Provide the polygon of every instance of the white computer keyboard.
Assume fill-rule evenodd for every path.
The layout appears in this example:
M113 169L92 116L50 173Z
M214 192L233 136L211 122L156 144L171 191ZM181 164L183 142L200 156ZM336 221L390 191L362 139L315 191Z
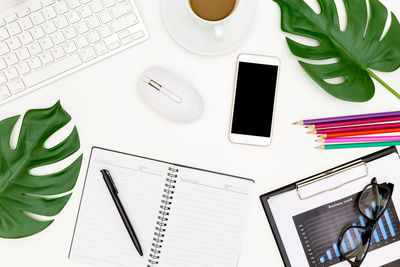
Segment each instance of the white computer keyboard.
M137 44L147 39L148 34L141 17L133 1L129 0L30 0L0 14L0 106L14 99L72 73Z

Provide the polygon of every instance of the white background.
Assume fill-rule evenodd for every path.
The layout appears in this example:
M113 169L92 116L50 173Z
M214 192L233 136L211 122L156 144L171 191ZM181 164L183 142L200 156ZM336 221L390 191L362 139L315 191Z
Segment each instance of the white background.
M180 47L169 35L163 22L160 0L135 0L152 37L146 42L10 103L0 107L0 119L23 113L28 109L49 107L60 99L63 106L72 116L79 131L84 159L81 172L71 200L49 228L34 236L18 240L0 239L1 266L81 267L85 265L69 261L67 257L71 241L90 150L93 145L119 150L135 154L255 179L257 196L338 164L372 152L378 149L360 149L329 151L314 150L314 137L306 134L304 129L290 123L303 119L330 116L399 110L400 101L377 83L375 97L367 103L351 103L336 99L327 94L307 76L288 49L284 39L285 34L280 30L280 11L278 5L271 0L259 0L259 11L254 31L249 41L239 49L225 55L209 57L193 54ZM230 144L227 137L229 122L236 55L242 52L279 56L282 63L272 144L266 148ZM206 108L203 118L192 124L180 124L164 119L152 111L138 98L135 87L138 77L145 69L155 65L161 66L172 70L190 81L204 97ZM239 263L239 267L260 266L283 266L276 244L259 200L255 197ZM400 69L392 73L378 73L381 78L400 92ZM400 1L381 0L384 4L400 17Z

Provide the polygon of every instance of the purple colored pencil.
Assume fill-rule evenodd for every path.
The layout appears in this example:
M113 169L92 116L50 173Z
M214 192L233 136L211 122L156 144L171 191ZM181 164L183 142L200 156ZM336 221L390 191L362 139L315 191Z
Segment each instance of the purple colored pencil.
M339 128L321 129L309 132L311 133L319 134L336 133L354 131L375 130L376 129L385 129L400 128L400 123L386 123L384 124L365 125L361 126L341 127Z
M299 124L309 125L314 124L337 122L353 120L368 119L379 118L396 116L400 116L400 111L395 111L391 112L375 113L368 114L354 115L337 117L325 118L314 119L306 120L303 121L298 123Z

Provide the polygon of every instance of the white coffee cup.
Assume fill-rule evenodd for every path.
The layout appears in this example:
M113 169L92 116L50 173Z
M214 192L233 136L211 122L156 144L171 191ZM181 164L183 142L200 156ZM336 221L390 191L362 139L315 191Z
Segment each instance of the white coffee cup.
M224 24L228 22L237 12L239 6L240 0L236 0L235 5L233 9L229 15L221 20L215 21L206 20L197 15L193 10L190 3L190 0L186 1L189 12L195 20L198 23L203 26L212 28L214 29L215 39L218 41L222 41L224 38Z

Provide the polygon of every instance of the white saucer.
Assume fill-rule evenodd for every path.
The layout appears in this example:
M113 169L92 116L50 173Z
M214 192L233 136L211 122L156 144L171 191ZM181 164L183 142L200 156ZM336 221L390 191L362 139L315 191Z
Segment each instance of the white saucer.
M173 38L182 46L192 52L204 55L217 55L227 53L242 45L251 35L254 22L257 12L257 0L243 0L238 8L237 12L229 21L224 24L224 39L220 41L216 41L214 34L214 30L198 24L190 14L185 2L187 0L163 0L163 10L164 20L169 31Z

